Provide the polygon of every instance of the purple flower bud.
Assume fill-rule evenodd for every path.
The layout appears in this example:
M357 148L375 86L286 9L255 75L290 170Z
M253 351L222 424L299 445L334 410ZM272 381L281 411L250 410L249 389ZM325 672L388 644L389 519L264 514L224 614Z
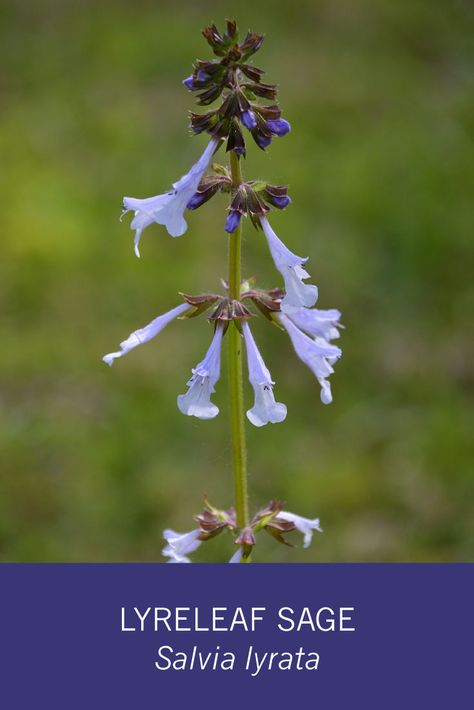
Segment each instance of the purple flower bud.
M196 192L191 198L185 207L189 210L194 210L200 207L207 199L207 194L203 193Z
M291 199L289 196L277 197L273 196L271 200L271 204L279 209L284 209L291 203Z
M271 144L272 140L271 137L267 137L260 133L255 133L253 134L255 142L256 142L259 147L263 149L267 147Z
M232 233L236 230L240 223L242 215L239 211L231 210L226 220L225 229L228 233Z
M252 130L256 128L257 124L256 118L254 112L249 109L241 112L241 122L248 130Z
M246 150L245 145L241 146L235 146L234 151L236 154L237 155L244 155L246 154Z
M181 82L191 91L194 89L194 80L192 75L191 75Z
M279 119L274 121L272 120L267 121L267 125L271 132L280 137L282 137L288 133L291 129L289 122L283 119Z

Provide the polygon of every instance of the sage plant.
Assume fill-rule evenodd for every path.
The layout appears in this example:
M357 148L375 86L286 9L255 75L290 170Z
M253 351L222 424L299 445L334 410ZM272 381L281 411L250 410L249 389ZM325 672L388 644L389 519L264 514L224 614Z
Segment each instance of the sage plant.
M282 138L290 132L290 124L282 117L277 98L277 87L262 80L264 71L253 64L252 58L262 45L264 36L250 32L240 41L236 22L227 20L226 32L222 34L215 25L204 28L203 33L216 58L196 61L191 75L183 82L201 107L213 107L203 113L191 113L190 129L195 135L207 134L210 139L200 158L166 193L143 199L124 197L124 213L134 212L131 227L135 232L134 246L136 255L140 257L139 244L143 230L154 223L164 226L172 237L181 236L187 229L185 213L199 208L219 192L228 195L229 203L224 228L228 235L228 271L221 293L210 292L197 295L180 294L183 302L134 332L120 344L120 350L104 356L104 361L110 365L131 350L153 338L174 319L188 319L206 314L214 330L209 349L193 370L185 393L178 395L177 406L183 414L204 420L216 418L220 409L210 400L220 377L222 345L227 343L229 375L230 423L233 458L234 506L226 510L216 508L206 498L204 511L195 517L196 527L185 534L164 530L166 545L162 553L171 562L190 562L189 555L205 542L226 530L231 533L234 548L229 562L249 561L258 533L264 530L281 543L290 544L286 536L296 529L304 535L304 547L309 546L314 531L322 532L318 519L307 519L285 510L281 501L273 500L250 518L248 506L242 352L245 345L249 381L254 391L254 404L245 412L251 424L257 427L283 422L288 414L285 404L275 401L274 382L255 341L249 323L258 312L287 333L297 355L314 374L320 385L322 402L327 405L333 400L328 379L342 351L330 341L339 338L339 310L321 310L314 307L318 298L318 287L305 282L311 277L305 269L307 259L294 254L275 233L267 217L273 209L285 209L290 203L287 187L245 178L241 172L249 135L260 150L267 150L275 138ZM241 239L243 218L247 218L257 233L265 238L271 256L285 286L268 290L258 287L254 280L241 278ZM219 150L229 156L229 165L219 164L213 160Z

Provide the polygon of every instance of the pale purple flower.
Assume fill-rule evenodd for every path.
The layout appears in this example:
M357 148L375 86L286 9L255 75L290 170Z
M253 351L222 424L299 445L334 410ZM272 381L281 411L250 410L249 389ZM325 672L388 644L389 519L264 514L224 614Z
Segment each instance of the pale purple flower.
M255 394L255 399L254 408L247 410L247 416L250 422L258 427L264 426L270 422L275 423L281 422L286 418L287 412L287 408L285 404L276 402L273 393L273 384L270 373L265 364L255 342L247 322L242 322L242 328L246 345L249 379Z
M341 356L341 350L337 347L328 343L322 339L319 342L313 339L298 329L288 316L283 313L279 313L277 317L288 333L296 353L301 360L309 367L317 378L321 386L321 400L324 404L328 404L332 402L332 397L330 385L326 378L333 373L332 363Z
M309 309L302 307L297 308L287 308L286 314L300 330L316 338L321 338L327 341L339 338L340 334L338 328L342 327L339 321L341 314L337 309L320 310L315 308Z
M220 369L221 347L223 332L223 324L218 322L213 339L204 359L192 370L192 376L187 384L188 388L188 393L178 396L177 401L178 407L181 412L189 416L194 416L200 419L205 420L214 418L219 412L219 408L210 401L211 394L215 391L214 386L220 377Z
M187 556L196 550L200 546L202 541L198 539L201 532L200 528L184 534L178 533L170 529L163 531L163 536L167 543L168 543L162 551L162 555L169 558L168 562L173 563L190 563L191 561Z
M313 519L313 520L302 517L287 511L280 511L278 514L276 519L282 519L295 524L296 529L304 535L303 547L306 548L310 545L313 535L313 531L323 532L322 527L321 529L319 519Z
M169 234L174 237L180 236L187 230L187 224L183 214L187 205L195 193L203 175L206 170L218 144L218 139L212 138L199 160L193 166L189 172L173 184L173 189L167 193L144 199L125 197L123 201L124 205L124 211L122 215L131 210L136 212L130 226L135 232L134 246L136 254L139 258L139 243L142 231L153 222L165 226Z
M240 563L242 558L243 553L243 549L242 546L239 546L236 551L232 556L230 560L229 559L229 563Z
M265 216L261 215L260 221L269 246L270 251L276 267L283 277L285 284L286 295L282 301L281 306L282 310L292 307L311 307L316 303L318 296L318 288L314 285L303 284L303 280L309 278L309 274L304 270L303 266L308 259L300 257L291 252L276 235Z
M119 358L128 353L129 351L153 338L163 330L166 325L192 307L188 304L184 303L156 318L150 323L144 327L135 331L129 335L127 339L120 343L120 351L107 354L102 359L111 367L116 358Z

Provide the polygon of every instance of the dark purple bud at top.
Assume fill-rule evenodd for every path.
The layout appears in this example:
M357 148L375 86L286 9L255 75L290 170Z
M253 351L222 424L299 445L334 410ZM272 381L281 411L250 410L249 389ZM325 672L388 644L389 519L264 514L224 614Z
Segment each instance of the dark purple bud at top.
M236 230L240 223L242 215L239 211L231 210L226 220L225 229L228 233L232 233Z
M288 133L291 129L289 122L283 119L280 119L275 121L271 120L267 120L267 125L271 132L280 137L282 137Z
M207 201L208 197L206 193L202 193L196 192L189 201L185 207L189 210L194 210L200 207L203 203Z
M257 125L257 121L255 115L255 114L252 110L248 109L243 111L240 116L242 124L249 130L255 129Z
M194 86L194 80L192 75L188 77L182 82L191 92L193 90Z

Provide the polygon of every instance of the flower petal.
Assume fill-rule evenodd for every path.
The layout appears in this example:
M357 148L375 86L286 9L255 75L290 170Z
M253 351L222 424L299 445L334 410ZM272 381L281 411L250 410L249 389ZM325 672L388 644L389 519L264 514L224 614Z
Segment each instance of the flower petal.
M243 554L243 550L242 546L239 545L235 553L234 553L229 561L229 563L240 563Z
M301 360L310 368L318 380L321 386L321 401L325 404L329 404L332 400L330 385L325 379L334 371L331 363L338 359L342 355L341 350L337 347L328 343L322 339L315 340L311 338L297 328L287 315L280 313L277 317L288 333L296 353Z
M261 215L260 221L269 246L270 251L276 267L284 278L286 294L281 304L282 311L290 307L311 307L316 303L318 296L318 290L316 286L302 283L304 279L309 278L309 274L304 270L303 266L306 262L307 258L300 257L290 251L276 235L265 216Z
M278 513L277 518L294 523L296 529L304 535L303 547L307 548L311 543L314 531L323 532L322 527L321 529L319 519L308 519L297 515L287 511L282 511Z
M169 529L163 531L163 536L168 544L162 549L162 555L171 558L167 561L177 563L189 563L191 560L186 556L192 553L200 546L202 541L198 539L201 533L201 529L196 529L190 532L182 534Z
M156 318L146 326L131 333L128 338L120 343L120 351L107 354L102 359L111 367L114 360L128 353L129 351L153 338L163 330L166 325L183 313L191 308L190 304L184 303Z

